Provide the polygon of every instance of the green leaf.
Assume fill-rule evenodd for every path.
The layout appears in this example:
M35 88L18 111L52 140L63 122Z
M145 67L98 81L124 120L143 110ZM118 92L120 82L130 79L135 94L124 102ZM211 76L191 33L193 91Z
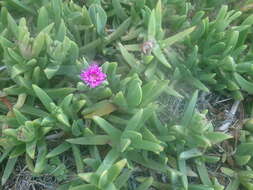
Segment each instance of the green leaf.
M69 109L69 108L71 104L71 102L73 98L73 94L68 94L70 95L65 96L61 103L60 104L60 108L61 106L63 110L65 110Z
M36 84L38 84L40 82L41 78L41 70L39 66L36 66L33 71L32 82Z
M172 85L171 86L167 86L167 88L165 88L165 92L166 94L174 96L174 97L183 99L183 96L176 91Z
M129 120L125 129L124 132L126 131L133 130L133 131L136 130L137 132L140 127L138 126L141 124L143 112L143 109L141 109L137 112L136 113L130 120Z
M236 71L240 73L247 73L253 71L253 65L251 61L246 61L248 62L243 62L236 65Z
M23 142L29 142L33 140L35 138L36 134L35 129L36 131L35 127L31 121L26 121L25 125L21 125L17 130L18 135L17 138L19 140Z
M53 115L57 118L58 121L67 126L70 127L69 119L65 113L63 113L63 111L61 108L57 108L57 112Z
M204 91L205 92L209 92L209 89L198 79L194 77L187 76L187 81L188 79L189 84L191 84L197 88Z
M14 48L15 47L14 43L13 43L4 37L2 36L0 36L0 43L3 49L4 48L9 47L10 48Z
M63 19L61 19L61 24L60 25L57 33L55 39L61 42L63 42L64 39L66 35L66 27Z
M114 32L105 38L105 44L109 44L119 38L126 32L130 25L132 20L133 19L129 18L127 19L119 26L117 28Z
M78 136L82 135L82 129L83 131L82 126L84 126L84 124L82 120L80 119L78 120L74 120L72 126L72 133L74 136Z
M12 148L7 148L9 149L4 149L6 150L2 153L4 154L1 154L0 159L0 163L2 163L2 162L9 154L12 150Z
M103 39L99 38L91 42L80 48L80 53L83 54L90 51L94 51L96 48L101 46L103 41L101 40Z
M179 170L183 175L182 174L181 178L183 185L184 189L188 189L188 181L187 177L186 173L187 175L186 160L184 159L179 159L178 162L178 166Z
M128 19L126 18L128 17L127 14L125 12L125 11L121 5L120 2L120 0L112 0L112 5L114 9L114 12L115 10L117 16L122 20Z
M0 15L1 19L0 19L2 24L5 26L7 25L7 19L8 11L6 7L2 7L1 10L1 17Z
M97 171L96 172L97 174L101 174L105 171L109 169L118 158L120 155L118 151L114 149L111 149L107 154L102 163L99 167Z
M236 73L235 72L234 76L237 82L243 90L251 94L253 94L253 83L249 82L242 77L242 76Z
M80 138L67 139L66 141L73 144L88 145L101 145L108 144L109 141L110 143L110 136L106 135L94 135L95 136L78 137Z
M207 168L204 162L197 162L197 171L198 169L199 176L201 180L204 185L208 185L211 186L212 184L212 183L209 177Z
M35 157L35 153L36 149L37 139L34 140L30 142L26 143L26 152L29 156L30 158L34 159Z
M11 58L13 58L17 63L23 63L24 62L24 58L17 53L12 49L10 48L8 48L8 52ZM19 68L24 68L23 70L28 70L26 69L24 67L21 66L24 66L20 64L19 67ZM16 76L14 74L11 76ZM14 66L18 67L17 65Z
M20 11L32 14L32 15L36 15L36 13L32 7L28 7L24 2L17 0L8 0L7 2L11 7L17 9L15 10Z
M18 39L18 27L15 21L11 15L9 13L7 17L8 23L8 27L11 33L13 34L16 39Z
M33 161L28 154L25 154L25 161L27 166L30 171L34 172L34 165Z
M131 140L128 138L124 138L126 137L122 138L121 137L120 144L120 151L123 152L128 148L131 143Z
M56 23L57 28L59 27L61 19L62 13L62 6L63 4L61 0L53 0L55 1L51 1L51 6L53 13L54 18L54 22Z
M195 106L197 102L198 95L198 91L195 91L195 92L192 97L184 113L181 124L182 125L186 127L189 125L192 119L193 113L194 115Z
M229 168L222 167L220 168L221 172L230 177L232 177L236 176L236 171L233 170Z
M198 157L202 155L202 151L201 153L198 149L195 148L187 151L183 151L185 152L180 153L179 158L180 159L186 160L194 157Z
M117 189L121 189L122 185L123 187L124 185L128 180L130 177L132 173L132 170L126 170L128 169L124 170L123 170L122 174L118 177L114 183L117 188Z
M226 56L221 62L221 67L226 71L230 71L234 72L236 68L236 64L234 58L230 56ZM214 50L220 52L218 49L218 47L213 47Z
M95 122L96 123L100 126L99 127L103 129L107 134L115 139L118 139L120 137L121 133L121 131L113 126L108 122L102 118L97 116L94 116L93 119Z
M156 19L155 10L152 10L149 20L148 29L148 40L154 40L156 35Z
M84 25L87 25L88 27L92 26L92 22L90 18L89 13L85 5L84 7L83 5L82 9L83 19L82 17Z
M1 185L3 186L5 184L12 173L16 163L18 157L14 157L16 158L9 158L5 167L1 181Z
M205 137L209 139L212 144L220 143L221 142L230 138L232 138L232 136L230 135L219 132L207 132L209 133L205 133Z
M238 178L236 178L232 180L228 185L225 190L238 190L240 183L240 182Z
M125 130L123 134L122 135L122 139L129 139L138 140L142 140L142 134L138 132L130 130Z
M44 89L46 93L47 93L49 97L52 97L52 99L62 99L60 98L65 97L64 100L66 97L67 96L69 98L68 96L72 93L76 91L76 89L74 88L67 87L63 88L58 88Z
M46 155L46 158L51 158L61 154L62 153L70 149L71 147L72 146L68 143L65 142L61 144L56 147Z
M93 105L90 109L88 113L87 114L87 110L84 116L84 118L93 118L95 116L101 116L108 115L116 110L117 110L116 106L111 103L107 101L101 101L103 102L98 102L98 103Z
M107 15L103 8L100 5L96 4L92 4L89 8L89 14L92 21L95 26L96 26L98 34L101 35L105 34L104 33L104 29L107 21Z
M51 107L51 103L53 103L52 99L44 92L46 91L44 91L39 87L36 85L32 85L34 91L37 96L46 108L48 111L52 111Z
M253 143L242 143L237 147L237 151L236 154L241 156L244 155L249 155L253 156L253 152L252 151L253 147Z
M157 128L157 129L161 135L163 135L167 134L167 129L165 125L163 124L162 123L158 117L157 113L153 111L152 115L149 121L150 121L150 124Z
M136 79L132 80L128 85L127 90L126 100L127 100L129 106L133 107L137 106L141 103L142 99L142 89L138 79Z
M127 107L127 102L125 97L122 91L119 91L113 98L113 104L114 102L117 106L122 107Z
M114 182L114 181L118 176L121 172L127 163L127 161L128 160L125 159L121 160L116 163L109 169L107 174L108 174L107 178L107 182L111 183Z
M45 42L46 36L44 32L40 32L36 38L34 39L32 49L32 56L34 57L38 57L38 56L42 50L44 46Z
M96 159L97 158L91 159L93 158L87 158L82 161L88 166L95 170L98 168L101 163L101 161Z
M20 111L24 113L39 117L47 117L49 114L48 113L43 111L43 110L36 108L33 107L28 105L23 105L21 109L20 107Z
M50 32L54 27L54 23L52 23L48 25L40 31L42 32L40 33L44 32L45 34L49 34Z
M17 76L16 81L17 84L25 88L27 88L25 89L29 92L28 93L33 95L34 94L31 89L32 85L31 81L30 80L26 80L23 76L22 78L19 74L19 76Z
M159 141L155 134L151 132L152 131L147 128L148 127L143 127L142 131L143 139L145 139L155 143L159 144L161 143L160 139Z
M92 178L94 175L95 174L91 172L87 172L85 173L79 173L78 176L79 177L86 182L91 183L92 179Z
M153 178L151 177L150 177L146 179L145 178L144 182L141 183L136 190L148 190L151 186L153 182Z
M167 172L169 171L169 167L165 164L155 161L151 159L148 159L143 156L144 155L135 151L129 151L127 155L127 159L130 160L131 160L147 168L149 168L156 171L163 172Z
M214 190L214 188L210 186L206 185L201 185L193 184L189 184L188 190Z
M45 27L49 25L49 16L46 8L45 7L41 7L39 10L37 21L37 27L38 31L40 31L45 28Z
M20 156L25 153L25 149L24 146L25 148L24 144L20 144L22 145L15 146L15 147L11 153L10 152L9 158L14 158Z
M127 162L127 160L125 159L122 160L113 165L109 170L105 171L100 178L98 186L101 188L105 187L112 183L120 173L125 166Z
M1 132L5 135L10 136L17 138L18 133L17 129L5 129Z
M180 41L184 38L190 34L194 31L196 27L195 26L190 28L189 28L172 36L166 39L161 42L163 48L167 47L166 48L172 45L176 42Z
M159 152L163 151L164 148L160 145L159 144L144 140L134 139L136 140L133 140L131 144L134 148L139 149L141 149L151 151L155 153L161 153Z
M94 185L88 184L85 185L81 185L74 187L70 187L69 190L101 190Z
M218 156L213 156L203 155L202 157L206 163L218 163L216 162L220 161L220 157Z
M239 178L244 179L246 178L251 179L253 178L253 171L251 170L242 170L244 171L239 171L238 174Z
M251 159L253 157L250 155L242 155L244 156L235 155L235 157L236 163L240 166L246 165Z
M171 68L171 66L169 62L167 60L160 47L157 43L152 50L152 51L155 56L159 61L160 62L166 67L169 68Z
M73 145L71 145L73 153L73 154L75 161L77 172L78 173L82 173L84 170L84 164L82 160L83 160L82 157L80 150L78 146L78 145L71 144Z
M118 46L121 53L126 62L128 63L130 67L134 68L138 68L137 67L139 64L138 60L135 58L133 54L129 53L125 47L120 43L118 43Z
M27 120L28 122L28 119L20 112L16 109L14 108L13 110L17 120L20 125L24 125Z
M156 16L155 14L156 18L156 24L157 36L161 36L160 32L161 34L162 32L162 15L163 17L162 8L162 1L160 0L158 0L156 5L155 12Z
M235 47L237 44L240 32L238 31L232 31L229 36L227 40L228 40L227 45L226 43L227 47L231 46L232 48L236 48Z
M38 174L42 172L46 169L46 161L47 163L46 157L47 151L47 147L45 142L42 142L38 143L38 153L35 165L34 172Z
M144 106L150 103L158 97L161 93L165 91L168 85L169 81L151 81L146 84L142 86L142 90L143 94L142 99L141 106Z

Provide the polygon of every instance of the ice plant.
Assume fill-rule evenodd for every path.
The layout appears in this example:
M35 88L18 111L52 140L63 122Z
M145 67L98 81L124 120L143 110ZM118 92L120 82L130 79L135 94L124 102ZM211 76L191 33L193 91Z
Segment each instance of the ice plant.
M100 68L97 64L92 64L86 69L82 71L80 75L81 79L82 80L89 86L92 88L94 88L102 84L106 79L106 74L102 72L101 66Z

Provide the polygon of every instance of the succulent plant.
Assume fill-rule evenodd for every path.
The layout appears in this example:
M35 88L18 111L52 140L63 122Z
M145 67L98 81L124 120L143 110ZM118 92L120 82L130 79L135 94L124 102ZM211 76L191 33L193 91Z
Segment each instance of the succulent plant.
M137 0L98 0L76 1L46 0L40 1L2 0L0 14L0 94L0 164L2 180L0 184L4 187L12 173L19 158L24 158L27 167L34 176L51 174L61 183L68 178L68 182L54 188L77 190L81 189L116 190L136 189L143 190L151 188L162 189L195 190L221 190L225 188L217 176L213 176L209 170L209 166L218 163L222 165L221 171L232 179L226 190L242 188L252 189L251 119L247 120L245 130L241 130L241 135L237 149L231 158L237 166L231 169L225 164L226 157L219 154L212 154L223 141L229 143L239 140L232 135L217 131L215 127L209 120L208 111L197 111L196 106L199 91L217 91L222 94L241 100L248 94L253 93L250 38L252 26L252 16L247 13L240 19L241 12L228 9L228 6L222 6L217 15L210 13L224 2L233 5L234 1ZM159 96L180 98L189 103L179 121L172 117L173 123L159 120ZM62 160L63 156L68 156L73 160L74 168L70 168ZM135 186L131 187L130 181L135 181ZM144 173L138 175L138 168Z

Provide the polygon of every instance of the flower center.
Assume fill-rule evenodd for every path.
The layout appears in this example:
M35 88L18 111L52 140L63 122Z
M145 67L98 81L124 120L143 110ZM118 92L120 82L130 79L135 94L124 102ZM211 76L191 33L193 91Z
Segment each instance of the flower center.
M91 76L93 79L97 79L98 77L98 75L94 73L92 73Z

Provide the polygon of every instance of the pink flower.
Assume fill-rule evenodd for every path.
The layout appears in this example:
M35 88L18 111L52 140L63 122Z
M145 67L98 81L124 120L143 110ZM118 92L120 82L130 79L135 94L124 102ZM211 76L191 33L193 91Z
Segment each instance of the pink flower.
M86 69L82 71L80 75L81 79L82 80L88 85L92 88L94 88L102 84L106 79L106 74L102 72L101 66L100 68L97 64L92 64Z

